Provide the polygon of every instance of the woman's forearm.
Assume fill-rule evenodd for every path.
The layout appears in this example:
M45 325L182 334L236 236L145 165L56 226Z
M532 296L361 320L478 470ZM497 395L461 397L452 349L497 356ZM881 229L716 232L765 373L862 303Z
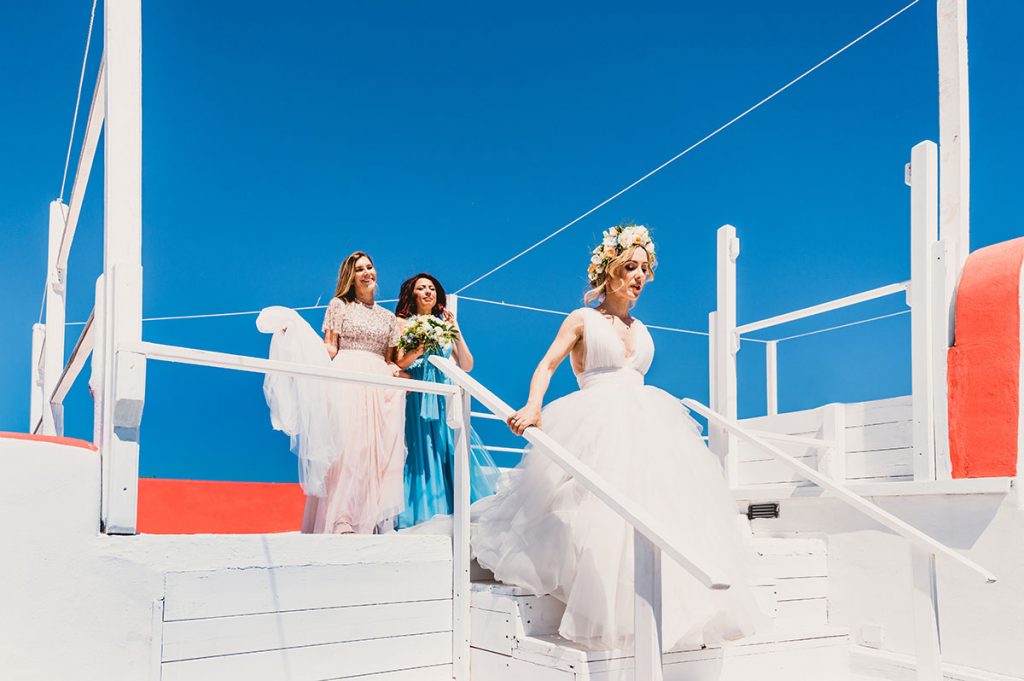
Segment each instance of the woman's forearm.
M542 362L536 369L531 380L527 405L539 409L543 406L543 400L550 383L551 378L554 372L554 368L547 362Z
M454 353L455 361L460 368L468 372L473 370L474 360L472 355L464 338L460 332L457 338Z

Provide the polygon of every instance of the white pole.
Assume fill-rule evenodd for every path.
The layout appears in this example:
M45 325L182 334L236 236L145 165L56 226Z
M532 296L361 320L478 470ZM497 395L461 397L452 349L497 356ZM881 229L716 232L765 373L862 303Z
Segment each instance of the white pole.
M914 480L934 480L936 471L934 451L934 420L932 318L933 311L932 254L937 235L938 223L938 166L936 145L928 140L913 146L910 168L911 200L911 270L910 303L912 316L911 327L914 458Z
M446 297L446 308L457 320L458 314L458 296L455 294L448 294Z
M768 415L778 415L778 390L777 367L777 341L770 341L765 344L766 362L766 389L767 411Z
M28 433L36 433L41 427L42 417L44 406L44 396L42 384L42 357L45 335L45 324L37 323L32 326L32 353L30 401L30 420Z
M46 329L46 340L43 352L42 389L44 405L42 411L42 422L41 433L47 435L63 435L62 407L50 408L50 398L64 369L65 311L65 281L58 262L61 243L63 237L67 207L58 200L54 200L49 205L49 241L45 315Z
M467 390L461 389L457 399L461 412L458 416L459 427L456 432L455 454L453 480L453 633L453 677L458 681L470 681L470 610L471 601L470 564L471 557L470 534L470 470L469 465L471 428L471 396Z
M738 410L736 356L739 349L739 341L736 325L736 261L739 255L740 243L733 226L725 225L719 228L717 235L717 307L715 317L716 326L713 336L715 345L714 356L716 364L715 391L717 402L716 411L730 419L736 419ZM722 456L727 480L731 487L738 486L738 448L735 436L728 433L714 442L716 453Z
M940 210L941 238L950 245L949 270L952 274L949 291L954 289L969 252L970 193L969 91L967 39L967 0L937 0L937 27L939 82L939 96Z
M141 59L141 0L105 0L104 33L106 81L104 216L103 316L100 320L103 359L102 394L102 416L99 446L107 478L104 483L103 525L106 533L129 534L135 533L138 481L139 429L145 390L145 358L140 354L120 351L121 346L141 342L142 292L141 241L142 68Z
M655 681L663 681L662 578L661 551L641 533L634 529L634 637L634 678Z

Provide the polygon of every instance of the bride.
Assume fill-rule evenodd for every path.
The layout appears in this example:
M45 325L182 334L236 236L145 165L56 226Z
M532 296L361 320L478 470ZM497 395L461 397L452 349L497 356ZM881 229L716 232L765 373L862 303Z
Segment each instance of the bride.
M663 630L666 649L732 640L752 634L761 616L746 585L743 566L746 558L733 504L716 458L705 446L698 426L678 400L662 390L644 385L644 377L654 357L654 343L645 325L629 313L654 275L655 249L646 227L627 223L608 229L592 254L586 303L599 305L576 310L567 317L532 377L527 404L507 420L516 435L537 425L627 497L672 527L675 539L688 557L723 570L733 585L728 591L710 591L670 559L663 562ZM472 548L479 563L492 571L498 580L557 597L567 605L558 631L562 636L593 648L619 648L631 646L633 623L633 539L631 526L540 452L527 451L515 477L496 495L473 505ZM552 374L568 356L581 389L540 408Z

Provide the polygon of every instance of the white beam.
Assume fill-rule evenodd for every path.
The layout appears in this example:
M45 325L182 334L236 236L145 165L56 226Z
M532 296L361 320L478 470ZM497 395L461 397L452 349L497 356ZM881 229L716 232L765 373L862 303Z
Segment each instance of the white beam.
M766 401L767 407L766 411L767 415L778 415L778 380L777 357L777 341L769 341L765 343L766 363Z
M67 264L86 190L89 180L103 126L106 109L106 76L105 61L101 60L76 172L69 200L67 218L58 256L58 269L65 281Z
M456 435L453 481L453 627L452 645L453 676L456 681L470 681L470 638L471 588L470 566L471 560L470 533L470 509L471 491L470 484L471 398L468 392L462 391L449 403L454 407L457 399L460 413L456 414L459 425Z
M41 426L44 403L44 397L42 381L42 363L45 333L45 325L36 322L32 328L31 382L30 393L30 420L28 433L36 433Z
M145 386L145 358L120 351L121 347L141 341L142 297L141 237L142 167L142 67L141 0L106 0L104 8L104 38L106 70L104 180L104 299L102 325L103 382L102 411L99 446L107 479L104 485L103 526L106 533L131 534L135 533L138 484L138 432Z
M736 283L736 263L740 250L740 242L732 225L724 225L718 229L716 256L717 293L713 335L714 349L716 410L734 419L738 415L737 355L740 347L738 331L736 327L737 290ZM726 431L709 429L711 448L721 458L729 485L734 487L738 482L738 448L734 437Z
M950 247L950 272L949 293L954 289L969 252L970 240L970 194L969 89L967 39L967 0L937 0L937 25L939 88L940 217L941 237Z
M58 270L58 256L66 218L66 206L57 199L49 204L49 245L47 275L45 320L46 326L46 339L43 355L42 389L48 403L43 407L41 433L47 435L63 435L62 407L51 408L47 399L54 391L64 367L65 313L65 288L63 276Z
M94 313L91 313L70 355L62 373L53 392L49 397L49 402L54 405L61 405L84 366L92 352L95 340L94 325Z
M654 681L664 681L663 663L662 576L661 553L658 548L639 532L634 530L634 671L633 678Z
M879 298L906 291L907 282L898 283L880 287L787 313L742 325L737 328L738 333L743 334L779 325Z
M913 414L914 450L914 476L916 480L931 480L936 478L934 435L934 405L933 382L934 377L932 307L933 302L932 261L933 246L936 242L938 226L938 172L937 149L933 142L926 141L915 145L912 151L910 169L911 199L911 284L910 288Z

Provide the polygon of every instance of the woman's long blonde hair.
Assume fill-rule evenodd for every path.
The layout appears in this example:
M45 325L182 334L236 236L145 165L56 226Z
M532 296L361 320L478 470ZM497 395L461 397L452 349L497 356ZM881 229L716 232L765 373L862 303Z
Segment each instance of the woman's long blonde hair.
M356 294L354 283L356 264L360 258L366 257L373 266L373 260L367 253L360 251L355 251L344 259L340 266L335 292L335 297L347 302L354 302Z
M607 293L607 285L609 281L616 277L626 262L632 259L633 255L637 249L647 250L638 245L628 248L609 262L603 274L598 281L596 285L592 285L590 289L584 294L584 304L588 306L595 301L603 300ZM650 266L646 281L654 281L654 267ZM648 251L649 262L653 263L653 259Z

